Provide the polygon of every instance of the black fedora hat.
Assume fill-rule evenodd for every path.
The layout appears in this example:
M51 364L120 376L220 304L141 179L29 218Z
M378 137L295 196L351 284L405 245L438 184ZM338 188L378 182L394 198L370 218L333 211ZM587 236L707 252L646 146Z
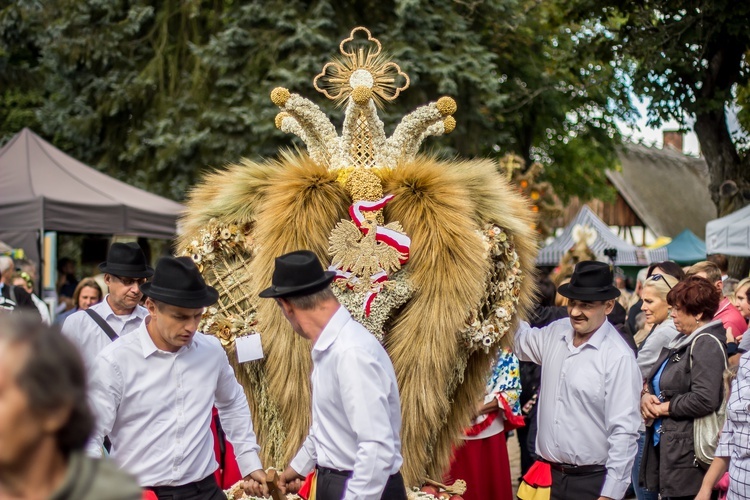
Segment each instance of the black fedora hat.
M141 292L147 297L175 306L194 309L208 306L213 304L218 300L219 294L216 289L207 285L192 259L188 257L162 257L157 263L153 279L149 282L140 285Z
M307 250L301 250L282 255L275 260L275 267L272 279L272 286L260 292L259 296L263 298L274 298L309 295L321 290L330 284L336 273L329 271L324 271L322 266L316 255L312 252Z
M151 277L154 273L154 269L147 265L145 254L136 242L122 243L117 242L110 246L107 256L107 260L98 266L102 272L118 276L133 278L146 278Z
M567 298L576 300L589 301L610 300L620 296L620 290L613 286L613 274L608 264L595 261L583 261L576 264L573 274L569 283L561 285L558 289L558 293Z

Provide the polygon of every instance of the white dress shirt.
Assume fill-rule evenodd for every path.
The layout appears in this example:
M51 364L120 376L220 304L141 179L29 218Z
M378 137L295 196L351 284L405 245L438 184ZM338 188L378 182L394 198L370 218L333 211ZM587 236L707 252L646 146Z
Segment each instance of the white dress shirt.
M623 497L630 482L631 471L636 455L641 419L639 408L642 379L633 352L608 320L580 347L573 346L573 331L569 318L563 318L543 328L532 328L523 321L516 334L515 351L520 360L534 362L542 366L538 416L538 432L535 451L543 458L552 462L579 465L605 465L608 472L600 495L616 499Z
M398 472L402 464L400 435L401 419L400 404L396 377L390 358L375 337L352 317L341 305L321 333L312 350L313 369L311 380L313 389L312 406L312 424L308 436L290 465L297 473L307 475L316 464L333 469L353 471L344 496L344 500L379 500L389 476Z
M77 346L88 371L90 371L98 354L106 347L113 342L96 322L83 310L79 310L65 319L62 328L62 333ZM101 302L89 307L107 322L118 336L122 337L136 330L148 314L148 310L138 304L130 315L116 315L108 303L109 293Z
M38 308L43 323L49 326L52 322L50 312L48 305L41 299L33 293L29 293L34 304Z
M242 387L238 383L218 339L197 332L191 343L174 353L158 350L146 329L149 316L134 333L118 339L105 348L96 359L92 374L90 400L96 419L93 435L87 447L90 456L100 456L103 437L108 434L112 443L111 458L125 470L136 476L141 486L177 486L200 480L213 473L218 465L214 458L214 447L210 427L213 405L217 407L223 428L234 448L240 471L243 476L262 468L249 409Z

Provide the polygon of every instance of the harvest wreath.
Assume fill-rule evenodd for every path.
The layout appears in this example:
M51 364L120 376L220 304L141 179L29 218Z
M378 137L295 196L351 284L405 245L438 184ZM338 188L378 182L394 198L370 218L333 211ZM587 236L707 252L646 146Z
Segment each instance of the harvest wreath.
M198 262L207 281L221 292L220 302L205 313L203 331L221 339L250 403L263 462L278 469L286 466L304 439L310 424L310 346L293 332L274 302L255 299L270 282L275 256L303 248L310 249L338 275L332 288L339 299L382 343L391 358L398 379L402 410L403 475L408 487L422 486L426 478L441 478L484 387L499 348L510 345L517 319L532 302L532 273L537 245L529 203L498 172L496 162L481 159L444 161L418 153L425 138L451 132L456 126L454 99L445 96L406 115L388 138L377 110L409 87L409 77L382 52L381 43L361 26L340 43L340 56L324 66L313 87L345 107L341 136L321 108L309 100L284 88L273 89L270 99L281 109L275 120L278 128L301 137L308 151L284 152L274 161L254 162L246 160L207 175L191 192L179 242L180 251ZM261 334L264 360L236 363L235 338Z

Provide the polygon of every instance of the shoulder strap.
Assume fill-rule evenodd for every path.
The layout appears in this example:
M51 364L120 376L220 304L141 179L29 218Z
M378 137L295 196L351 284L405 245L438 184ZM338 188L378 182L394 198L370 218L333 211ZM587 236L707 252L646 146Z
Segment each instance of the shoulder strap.
M707 333L702 333L697 336L691 343L690 348L690 367L692 371L692 361L693 363L692 352L693 346L700 337L707 336L715 340L719 345L721 351L725 353L725 349L720 340L710 333L706 332ZM727 369L727 360L726 356L723 357L724 363L724 368Z
M89 315L112 341L116 340L119 337L108 323L97 313L90 308L85 310L85 313Z

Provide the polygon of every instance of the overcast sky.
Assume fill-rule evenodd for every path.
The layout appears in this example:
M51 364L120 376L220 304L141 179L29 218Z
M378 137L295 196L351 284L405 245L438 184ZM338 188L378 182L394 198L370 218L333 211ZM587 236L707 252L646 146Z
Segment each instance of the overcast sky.
M661 148L663 144L663 130L675 130L679 128L678 124L674 121L666 122L659 128L650 128L646 125L647 119L647 104L643 101L638 101L634 99L640 118L636 123L636 127L631 127L624 123L619 123L619 127L622 133L636 141L641 141L647 145L651 145L655 143L655 146ZM696 135L691 131L685 134L683 145L684 151L689 154L696 155L700 154L700 146Z
M655 147L662 147L663 135L663 130L675 130L679 128L677 122L673 121L664 123L660 128L650 128L646 126L647 118L647 104L643 101L637 101L634 97L634 101L641 117L636 123L636 127L631 127L622 122L618 125L622 133L630 137L634 140L640 140L645 144L650 145L655 143ZM691 129L684 137L683 148L686 153L693 155L700 155L700 148L698 138ZM730 108L728 114L729 129L730 133L734 133L740 128L736 116L736 110Z

